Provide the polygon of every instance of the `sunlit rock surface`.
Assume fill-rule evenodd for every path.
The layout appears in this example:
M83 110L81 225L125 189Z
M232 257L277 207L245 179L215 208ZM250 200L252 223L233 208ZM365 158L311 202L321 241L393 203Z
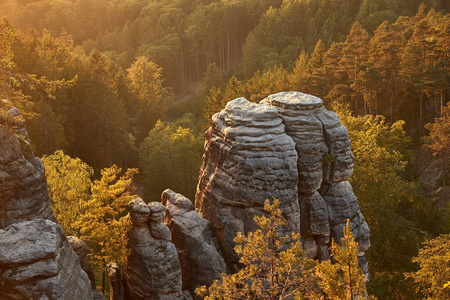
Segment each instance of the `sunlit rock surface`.
M370 245L370 231L360 211L358 203L348 180L353 172L353 155L350 148L351 144L347 131L335 113L324 108L322 99L314 96L298 92L283 92L269 96L258 104L248 102L242 97L229 102L223 110L213 116L213 122L206 134L205 151L195 201L195 206L211 224L227 262L232 268L237 259L233 250L233 239L238 231L245 233L256 230L253 217L262 213L262 205L265 199L280 199L282 209L289 223L289 231L301 231L303 246L309 258L329 259L328 249L332 237L338 241L342 235L342 229L349 218L352 231L359 244L360 263L368 276L368 266L363 254Z
M43 164L39 158L35 157L31 149L30 142L25 127L25 122L23 117L17 108L12 107L5 111L0 111L0 229L5 228L9 225L17 222L35 219L48 219L56 222L50 207Z
M25 221L13 224L0 231L0 299L4 300L11 299L49 299L53 300L70 299L93 299L93 291L88 276L82 269L78 258L64 234L62 228L56 223L46 220L40 220Z
M178 258L177 250L171 240L171 234L169 228L163 223L165 207L160 203L152 202L147 205L141 198L136 198L129 203L128 207L132 223L132 227L128 234L129 238L129 245L130 253L126 260L124 268L124 273L127 285L129 289L131 300L140 299L148 299L169 300L184 299L182 292L181 270Z
M295 143L291 137L286 134L285 127L276 108L253 103L241 98L228 102L224 110L214 115L212 127L206 133L205 151L196 196L195 204L205 218L209 220L213 230L218 240L226 261L232 270L237 270L239 258L234 251L235 244L233 240L237 232L242 232L246 234L257 229L254 216L263 214L264 201L268 198L280 200L280 207L289 225L289 231L300 231L300 213L298 201L298 188L297 153L295 149Z

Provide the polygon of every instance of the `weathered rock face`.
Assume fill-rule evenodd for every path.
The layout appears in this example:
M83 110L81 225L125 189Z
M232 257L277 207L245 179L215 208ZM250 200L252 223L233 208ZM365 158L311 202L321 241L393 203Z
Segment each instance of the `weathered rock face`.
M93 292L93 296L95 300L99 300L106 299L104 295L96 286L96 281L94 275L94 270L90 259L88 255L92 252L89 247L85 242L78 238L73 236L66 237L67 238L72 247L72 248L78 257L82 268L88 276L91 284L91 288Z
M299 231L299 222L304 248L310 258L329 259L328 247L331 237L339 240L342 235L342 229L348 219L360 248L360 262L367 271L367 264L363 256L364 252L370 245L370 231L359 209L358 202L348 181L353 171L353 155L350 149L351 143L346 128L341 124L337 115L323 107L323 101L317 97L297 92L283 92L268 97L259 104L250 103L243 98L239 98L228 103L225 109L213 116L213 123L206 135L205 150L196 197L196 206L211 223L227 262L236 262L232 240L238 230L245 233L256 229L253 222L253 216L261 213L263 201L267 198L272 199L279 198L291 230Z
M231 269L237 270L239 259L234 251L235 244L233 240L237 232L247 233L258 229L253 219L255 215L262 215L264 202L267 198L280 200L280 207L289 223L289 229L298 232L300 224L299 220L297 154L294 141L285 133L285 127L276 108L252 103L241 97L228 103L225 109L213 116L213 123L206 135L205 149L196 196L196 206L202 213L204 217L210 221L225 258Z
M265 105L276 107L286 127L286 133L292 137L296 143L296 149L298 153L299 191L299 197L301 216L301 232L308 255L322 259L328 259L327 246L329 242L329 237L340 240L346 220L349 219L353 234L358 242L361 257L370 245L370 231L359 209L358 202L348 181L353 172L353 155L350 148L351 142L347 131L335 113L327 110L323 106L323 101L317 97L297 92L283 92L266 97L261 103ZM367 264L362 267L367 268Z
M62 229L59 225L50 221L41 219L39 220L25 221L8 226L5 230L0 230L0 298L5 300L10 299L93 299L91 283L86 273L82 270L77 256L66 238Z
M4 115L0 114L0 225L0 229L6 228L8 225L22 221L36 219L48 219L56 222L50 207L43 165L40 159L33 155L27 133L25 129L24 120L18 109L13 107L8 110Z
M171 234L169 228L163 223L165 207L160 203L153 202L148 205L140 198L136 198L130 202L128 207L132 223L132 227L129 233L129 247L131 251L126 260L124 268L124 273L126 281L130 294L130 299L170 300L183 299L181 277L182 279L181 271L176 248L171 241Z
M226 265L223 258L219 253L218 247L208 221L200 216L194 209L193 203L188 199L182 195L169 190L165 190L162 195L162 202L166 208L166 217L165 222L172 232L172 239L177 249L182 271L183 285L183 289L188 289L194 296L196 287L204 285L211 285L215 279L219 279L221 273L226 273Z
M120 269L115 263L109 263L107 266L108 277L109 281L110 291L110 300L124 300L125 298L125 292L123 283L123 279L121 274Z

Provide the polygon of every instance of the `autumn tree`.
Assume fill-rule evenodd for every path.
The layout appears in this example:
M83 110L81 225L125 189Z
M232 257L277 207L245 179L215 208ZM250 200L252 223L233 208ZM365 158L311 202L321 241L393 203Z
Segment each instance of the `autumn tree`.
M346 299L350 300L359 299L368 299L366 288L366 279L358 265L358 246L351 232L348 219L346 225L343 229L343 237L338 241L333 240L330 249L332 260L324 261L317 265L316 270L316 275L319 279L317 282L329 299Z
M126 206L133 198L134 187L132 184L134 175L139 171L136 169L127 169L124 174L120 176L122 169L114 165L112 167L101 170L101 178L94 181L91 185L91 198L82 203L82 212L76 221L75 226L80 229L80 238L88 244L92 250L92 260L94 264L103 274L102 286L104 291L105 286L106 272L106 264L110 262L115 262L120 263L126 255L127 233L131 224L130 220L125 216L126 212Z
M312 273L314 261L307 259L302 250L298 233L291 236L284 236L280 235L280 229L287 224L282 216L282 212L279 207L279 202L276 198L272 204L266 199L264 208L268 215L258 216L254 218L260 229L250 233L246 236L239 232L234 240L236 243L235 252L241 256L240 261L243 267L239 272L229 275L222 274L220 280L216 280L209 288L205 286L196 290L199 295L206 296L205 299L294 299L299 297L311 288L313 284Z
M434 123L427 124L426 127L430 132L431 144L426 145L433 151L434 156L440 155L443 161L442 165L443 169L443 186L447 185L446 184L446 160L449 154L450 150L450 103L448 103L447 106L442 109L442 117L436 118Z
M417 292L421 293L425 298L423 299L450 299L450 290L448 287L448 281L450 277L450 234L443 234L436 238L426 241L416 257L414 257L413 262L419 265L420 269L413 273L407 275L415 280L414 281L417 285Z
M93 174L93 169L79 158L72 158L64 153L62 150L57 150L53 154L42 158L45 168L47 183L51 206L57 220L64 230L67 235L72 235L79 236L81 227L86 224L76 224L81 215L85 214L84 209L85 202L90 198L90 194L91 182L90 178Z
M163 116L167 108L167 89L163 87L164 80L162 76L162 68L157 65L144 56L140 56L127 70L127 77L129 81L129 86L136 94L140 102L139 127L141 138L150 130L157 120Z

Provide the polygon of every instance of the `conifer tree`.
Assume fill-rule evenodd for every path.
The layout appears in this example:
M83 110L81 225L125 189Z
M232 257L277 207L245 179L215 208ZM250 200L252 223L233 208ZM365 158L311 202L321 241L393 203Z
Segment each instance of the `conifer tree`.
M106 264L110 262L115 262L120 264L126 255L127 233L131 225L130 220L125 216L126 210L126 206L133 198L134 187L132 184L134 175L138 173L138 169L129 169L120 177L122 169L114 165L112 167L101 170L101 178L94 181L91 185L91 198L82 203L82 212L79 217L75 222L75 226L80 229L80 238L88 244L92 251L92 260L95 266L103 272L102 285L104 291L106 276Z
M268 215L254 218L260 229L250 233L246 236L239 232L234 240L237 244L235 248L236 253L241 256L240 263L244 266L239 272L229 275L222 274L220 280L216 280L209 288L205 286L197 289L196 293L203 296L208 300L217 299L265 299L269 300L278 299L296 299L311 289L313 284L312 273L314 261L307 259L302 250L298 234L293 234L292 237L280 235L280 229L287 224L279 207L279 202L276 198L272 204L266 199L264 208Z
M443 161L442 165L443 169L443 186L446 186L446 167L448 156L450 153L450 102L442 109L442 118L436 118L434 123L428 124L426 125L426 129L430 130L430 134L431 144L426 145L433 151L434 156L440 155Z
M412 261L419 265L420 269L416 272L407 274L407 276L413 278L417 286L417 292L420 292L425 297L424 299L450 299L450 292L448 279L450 278L450 234L443 234L436 238L426 241L416 257Z
M357 254L358 250L358 246L352 235L349 223L347 219L347 224L343 229L343 237L338 241L333 240L330 251L332 260L324 261L317 265L316 270L316 274L318 278L318 284L326 295L328 299L346 299L344 300L368 299L366 288L366 279L358 265L358 259Z

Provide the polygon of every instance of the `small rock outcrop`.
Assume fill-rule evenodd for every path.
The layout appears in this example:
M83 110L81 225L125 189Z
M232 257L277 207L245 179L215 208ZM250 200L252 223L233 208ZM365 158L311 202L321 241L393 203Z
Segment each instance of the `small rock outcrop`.
M132 229L128 232L130 253L126 260L124 268L124 275L129 291L131 300L140 299L171 300L184 299L182 292L182 276L177 251L171 240L171 234L169 229L163 222L165 214L165 207L160 203L153 202L148 205L140 198L136 198L129 203L128 207L132 224Z
M110 290L110 300L125 300L125 291L123 283L123 278L120 269L117 264L113 263L109 263L108 265L107 263L107 268Z
M19 110L12 106L8 110L0 112L0 183L1 187L0 192L0 229L4 229L8 226L17 222L35 219L48 219L56 222L50 207L43 164L40 159L34 156L27 133L25 129L25 121ZM0 103L0 107L8 102L4 100Z
M168 189L163 192L162 197L162 202L166 208L166 215L165 222L172 232L172 239L177 249L182 272L183 289L188 289L194 296L196 288L205 285L211 285L215 279L219 279L221 273L226 273L226 265L224 260L220 253L208 220L201 217L194 209L193 203L187 198Z
M4 230L0 230L0 296L1 300L18 299L50 299L54 300L69 299L93 299L93 292L91 288L91 283L86 273L82 270L78 258L64 234L62 228L56 223L46 220L40 220L24 221L10 225Z
M67 238L77 256L78 256L82 268L86 273L91 283L91 287L93 294L95 300L100 300L105 299L104 294L97 288L94 274L94 270L90 259L88 255L92 252L89 247L85 242L78 238L73 236L66 237Z
M195 204L205 218L209 220L229 267L235 271L239 268L238 262L239 258L234 251L235 244L233 240L238 232L248 233L256 230L257 226L254 220L254 216L263 214L264 201L268 198L280 200L280 207L289 225L289 231L300 231L300 214L298 200L298 180L297 161L298 157L293 139L286 134L284 126L276 108L252 103L243 98L239 98L229 102L223 110L213 116L213 124L206 134L205 151L196 195Z

